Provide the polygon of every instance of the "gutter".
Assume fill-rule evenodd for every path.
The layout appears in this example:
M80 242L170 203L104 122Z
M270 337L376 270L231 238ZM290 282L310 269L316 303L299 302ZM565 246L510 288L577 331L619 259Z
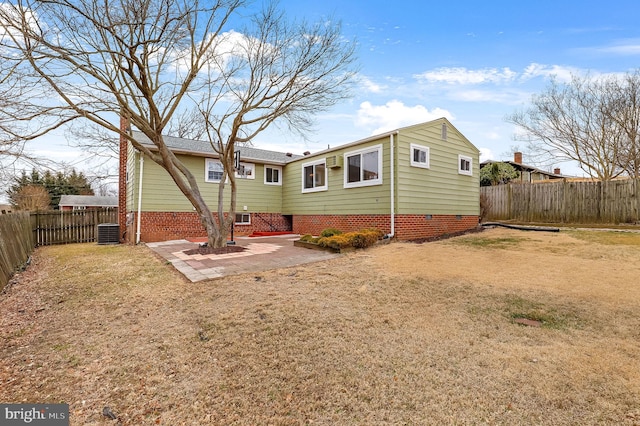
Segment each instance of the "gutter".
M141 234L141 217L142 199L143 179L144 157L142 153L140 153L140 162L139 185L138 204L137 221L136 244L140 244Z
M394 143L394 135L398 135L400 131L397 131L389 133L390 141L390 233L384 237L391 239L395 236L395 163L394 152L395 148Z

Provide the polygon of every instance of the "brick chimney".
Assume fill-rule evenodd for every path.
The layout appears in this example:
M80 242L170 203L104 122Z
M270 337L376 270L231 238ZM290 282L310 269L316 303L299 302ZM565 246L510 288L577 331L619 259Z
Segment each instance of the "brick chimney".
M514 152L514 161L515 163L522 164L522 152Z
M559 168L554 168L553 173L557 175L560 175L561 173L561 169Z
M126 184L127 170L126 170L128 151L128 141L120 134L119 145L119 169L118 192L118 218L120 242L124 242L124 236L127 229L126 217L127 217L126 195L127 191ZM120 118L120 128L121 132L130 132L130 126L129 121L126 117L122 116Z

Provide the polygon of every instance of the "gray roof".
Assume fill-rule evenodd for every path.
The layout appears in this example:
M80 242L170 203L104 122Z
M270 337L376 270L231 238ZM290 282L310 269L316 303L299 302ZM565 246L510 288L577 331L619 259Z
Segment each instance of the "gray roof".
M217 153L215 153L209 141L193 140L168 136L164 136L164 141L167 146L172 152L177 153L214 157L218 157ZM236 145L236 149L241 152L240 156L243 161L253 160L259 162L279 164L283 164L303 156L267 150L259 149L243 145ZM138 131L133 131L132 134L135 139L143 145L154 150L157 149L144 134Z
M113 196L99 196L77 195L62 195L59 202L59 206L75 206L98 207L118 207L118 198Z

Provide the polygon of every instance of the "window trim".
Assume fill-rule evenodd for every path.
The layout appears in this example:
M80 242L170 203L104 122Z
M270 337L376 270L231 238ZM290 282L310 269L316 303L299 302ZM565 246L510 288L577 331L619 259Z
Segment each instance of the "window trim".
M410 143L410 164L412 167L416 167L428 169L430 168L430 148L426 146ZM414 150L426 151L426 163L416 162L414 159Z
M278 166L264 165L264 184L267 185L282 186L282 167ZM279 178L277 182L268 182L267 179L267 169L279 170L278 171L278 178Z
M302 193L308 193L324 191L328 191L328 169L326 166L326 158L322 158L314 161L307 162L302 164L301 171L302 183L301 181ZM324 185L319 187L314 186L313 188L305 188L305 168L310 166L314 166L314 173L315 171L315 166L320 164L324 165Z
M458 156L458 173L464 175L472 176L473 174L473 159L469 156L468 156L460 154ZM469 170L464 170L461 166L461 161L464 160L468 161L469 165Z
M234 219L234 224L237 225L242 226L247 225L251 225L251 214L249 213L243 212L239 213L237 212L235 213L236 217ZM244 218L245 214L248 219L247 223L243 221L238 223L237 218L239 214L242 217L240 218Z
M205 161L205 182L210 183L220 183L221 179L217 180L211 179L209 179L209 164L211 163L215 163L219 164L222 168L222 172L224 177L224 166L220 160L218 159L210 158L206 158Z
M255 171L256 167L255 163L240 162L240 166L247 168L247 167L251 169L251 174L247 176L248 175L241 175L236 169L234 172L236 178L241 179L245 179L254 180L255 178Z
M352 151L346 152L343 154L344 162L344 180L343 182L344 188L353 188L370 186L381 185L383 184L383 161L382 163L383 155L382 144L375 145ZM376 179L362 180L362 166L361 169L361 173L360 180L356 182L348 182L349 170L349 157L359 155L362 157L363 155L372 152L377 152L378 156L377 166L378 168L378 176Z

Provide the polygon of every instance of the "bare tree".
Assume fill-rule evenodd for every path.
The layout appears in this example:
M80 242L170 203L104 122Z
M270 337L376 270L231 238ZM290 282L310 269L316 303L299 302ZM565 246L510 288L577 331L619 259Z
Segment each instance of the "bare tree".
M245 2L241 0L18 0L0 10L0 23L7 29L0 48L5 60L21 61L17 67L23 84L46 83L46 90L51 91L60 102L31 103L50 128L78 118L86 119L125 138L139 151L165 169L197 212L213 246L222 247L235 216L235 186L233 155L236 144L246 143L269 126L281 122L299 131L308 130L313 113L328 108L347 96L354 71L354 44L342 40L340 26L331 21L314 24L287 21L274 5L253 16L242 32L229 31L231 18L239 17ZM203 198L193 175L165 144L164 137L171 119L183 110L197 110L202 116L208 138L224 167L215 219ZM123 115L154 144L152 150L113 123L114 115ZM231 196L225 213L223 195L224 183L227 176L231 187Z
M623 117L615 118L615 105L611 100L613 87L610 79L573 76L572 81L564 86L553 79L543 93L534 96L528 109L514 113L506 120L519 126L525 132L517 138L527 141L531 150L556 160L574 160L591 176L595 176L603 180L609 180L623 173L624 169L619 164L623 154L626 150L626 134L619 124Z
M614 122L622 131L622 136L621 145L616 160L617 165L630 176L636 178L640 177L640 71L638 69L633 73L627 73L621 78L610 78L607 82L607 89L604 93L610 105L610 111L611 117Z
M38 133L37 129L33 126L36 122L32 123L31 130L27 131L26 121L17 120L15 115L23 113L15 102L17 97L29 98L31 94L29 88L21 85L14 68L13 63L0 59L0 180L9 181L15 174L15 167L35 166L49 164L47 160L39 158L25 149L26 139L20 135L27 133ZM3 36L3 32L0 28L0 40Z
M200 110L196 109L191 110L186 110L179 113L170 121L166 131L167 135L185 139L198 140L205 140L207 136L205 120Z
M15 196L15 205L18 210L28 211L49 210L51 199L49 194L45 187L41 185L35 185L33 184L22 187Z

